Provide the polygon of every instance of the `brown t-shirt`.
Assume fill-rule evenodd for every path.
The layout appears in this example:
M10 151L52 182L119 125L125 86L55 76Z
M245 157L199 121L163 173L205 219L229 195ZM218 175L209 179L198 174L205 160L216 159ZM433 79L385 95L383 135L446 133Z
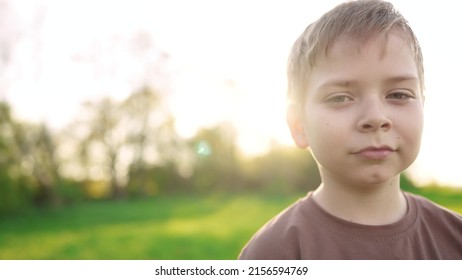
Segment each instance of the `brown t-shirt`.
M345 259L357 259L361 260L372 259L462 259L462 216L435 204L425 198L409 193L405 193L408 206L408 210L404 218L393 224L378 226L363 225L340 219L326 212L317 204L309 193L306 197L298 201L271 220L256 233L239 255L239 259L322 259L340 260Z

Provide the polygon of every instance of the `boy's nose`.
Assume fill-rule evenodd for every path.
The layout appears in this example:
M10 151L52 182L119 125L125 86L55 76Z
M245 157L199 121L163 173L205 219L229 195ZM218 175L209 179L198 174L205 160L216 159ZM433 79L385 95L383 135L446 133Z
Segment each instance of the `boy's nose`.
M388 131L392 126L392 122L387 116L385 108L378 102L369 102L368 104L364 104L361 116L358 122L358 129L365 132L370 131L381 130Z

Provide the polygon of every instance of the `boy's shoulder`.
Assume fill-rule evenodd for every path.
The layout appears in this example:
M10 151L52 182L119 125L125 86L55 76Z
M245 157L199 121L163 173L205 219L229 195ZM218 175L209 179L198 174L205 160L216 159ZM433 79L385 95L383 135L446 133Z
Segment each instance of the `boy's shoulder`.
M311 196L311 192L306 196L298 200L269 221L261 228L254 235L241 252L239 259L296 259L300 258L300 234L311 233L316 235L317 231L312 229L316 228L317 220L314 202ZM304 240L312 240L305 236Z
M423 196L407 192L405 192L408 201L414 204L418 208L419 218L423 220L423 222L430 223L443 223L449 226L459 226L462 230L462 215L458 213L440 205L434 202Z

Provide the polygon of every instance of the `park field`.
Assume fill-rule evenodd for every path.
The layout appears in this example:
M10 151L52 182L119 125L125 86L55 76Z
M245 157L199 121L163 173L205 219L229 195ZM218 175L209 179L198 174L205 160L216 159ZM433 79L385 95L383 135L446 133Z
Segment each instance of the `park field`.
M180 259L236 259L241 249L256 230L270 218L303 195L280 196L240 195L182 196L158 197L147 199L120 201L97 201L78 204L57 209L30 210L16 216L0 217L0 259L71 259L105 259L109 260L126 259L137 260L148 259L152 260L159 259L165 260ZM462 196L458 193L453 193L429 190L423 194L454 210L462 213Z

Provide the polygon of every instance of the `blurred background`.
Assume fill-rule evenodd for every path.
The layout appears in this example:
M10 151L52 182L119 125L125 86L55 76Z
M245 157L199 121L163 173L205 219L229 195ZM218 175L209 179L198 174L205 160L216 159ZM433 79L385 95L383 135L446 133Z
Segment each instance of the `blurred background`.
M0 259L234 259L252 234L268 219L319 185L319 176L309 152L295 149L285 124L285 65L291 45L308 24L342 1L197 1L175 0L170 1L0 0ZM462 173L460 167L462 137L457 123L462 117L462 96L458 82L462 58L458 27L462 22L453 1L417 2L395 0L394 4L410 22L420 40L424 54L426 71L426 121L421 155L402 178L402 188L422 195L462 213Z

